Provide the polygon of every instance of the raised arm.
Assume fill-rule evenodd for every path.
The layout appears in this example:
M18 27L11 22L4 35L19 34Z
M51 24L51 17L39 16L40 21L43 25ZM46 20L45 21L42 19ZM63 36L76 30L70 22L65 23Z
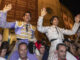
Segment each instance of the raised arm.
M61 30L62 33L66 35L72 35L76 33L79 27L79 23L80 19L78 14L75 18L75 22L73 27L72 30L62 29Z
M7 12L11 10L12 6L11 4L7 4L9 5L5 5L5 8L4 6L3 10L0 11L0 27L3 28L14 28L15 26L15 22L9 22L5 21L7 20Z
M43 19L46 14L47 13L45 8L41 9L41 15L38 20L37 25L38 32L39 31L43 33L46 33L49 27L45 27L41 24L43 24Z

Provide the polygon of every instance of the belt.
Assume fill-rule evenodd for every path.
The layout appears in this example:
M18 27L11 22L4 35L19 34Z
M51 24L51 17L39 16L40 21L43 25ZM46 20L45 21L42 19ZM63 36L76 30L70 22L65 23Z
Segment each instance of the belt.
M17 40L23 40L21 38L17 38Z
M16 38L18 39L16 40L28 40L26 39Z
M58 39L51 39L50 42L57 40Z

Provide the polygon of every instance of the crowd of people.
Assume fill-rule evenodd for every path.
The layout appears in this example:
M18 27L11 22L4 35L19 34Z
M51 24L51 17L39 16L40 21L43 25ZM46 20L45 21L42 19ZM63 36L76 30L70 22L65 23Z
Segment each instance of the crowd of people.
M7 16L8 10L9 12L12 8L12 5L11 4L5 5L5 7L3 8L4 9L0 11L0 27L3 28L14 28L15 30L15 32L17 40L16 43L14 40L12 44L10 44L6 41L1 40L3 39L1 32L0 35L0 60L80 60L80 47L75 44L75 42L70 42L72 41L66 38L65 40L64 35L74 35L77 31L79 27L80 15L77 15L75 18L75 22L73 28L70 30L65 29L58 27L59 21L59 17L57 16L52 16L52 19L51 17L50 22L51 26L43 26L43 24L42 26L44 17L47 13L46 8L41 9L41 17L40 15L37 23L37 30L42 33L45 33L48 38L48 39L51 43L51 46L48 46L43 40L39 41L36 38L34 33L35 33L36 28L32 25L30 24L31 16L32 16L30 12L28 11L24 13L23 17L23 21L9 22L7 22Z

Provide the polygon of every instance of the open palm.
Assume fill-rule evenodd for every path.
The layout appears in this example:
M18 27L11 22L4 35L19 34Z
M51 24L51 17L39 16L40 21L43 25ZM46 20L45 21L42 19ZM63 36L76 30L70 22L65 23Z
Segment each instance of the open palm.
M12 8L12 4L7 4L9 5L5 5L5 8L4 6L3 11L5 11L6 12L11 10Z

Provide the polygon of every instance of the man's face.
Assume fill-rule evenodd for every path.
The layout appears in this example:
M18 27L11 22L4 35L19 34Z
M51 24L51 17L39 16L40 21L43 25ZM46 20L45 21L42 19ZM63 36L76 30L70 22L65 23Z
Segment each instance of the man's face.
M55 17L53 20L52 24L56 26L57 26L59 22L58 20L59 19Z
M30 13L25 13L24 17L23 15L23 19L25 22L29 22L31 18L30 15Z
M2 57L6 57L5 56L7 52L7 49L2 49L1 54L0 56Z
M20 58L23 59L27 57L27 48L25 44L21 44L23 45L20 45L19 50L18 48L19 52Z
M45 46L42 45L40 48L40 54L44 54L45 50Z
M64 46L59 46L58 52L58 56L60 58L58 59L65 60L66 56L66 47Z

